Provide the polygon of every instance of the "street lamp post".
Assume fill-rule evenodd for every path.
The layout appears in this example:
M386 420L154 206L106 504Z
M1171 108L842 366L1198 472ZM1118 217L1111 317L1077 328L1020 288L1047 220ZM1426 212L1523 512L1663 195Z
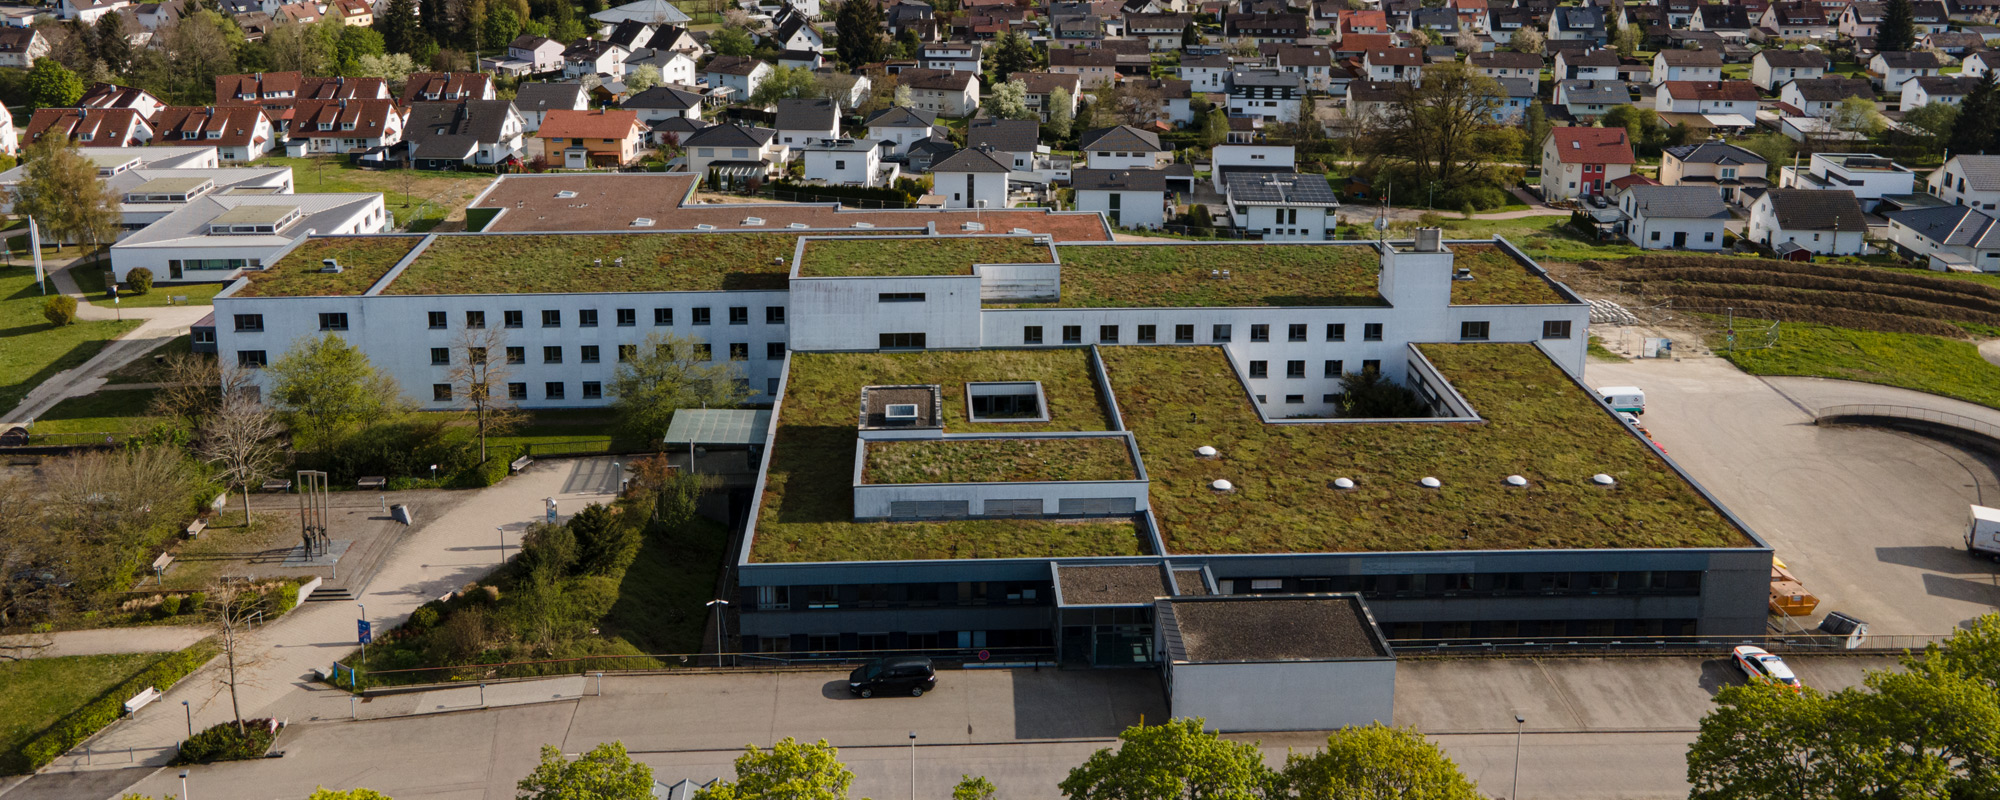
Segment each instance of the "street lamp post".
M716 630L717 634L717 666L723 666L724 630L726 619L724 612L729 604L727 600L719 598L705 603L708 608L715 609Z
M1510 792L1509 800L1518 800L1518 787L1523 726L1525 721L1524 717L1516 712L1515 717L1517 725L1517 743L1512 778L1512 788Z
M182 790L181 800L187 800L188 796L187 787L187 779L189 774L188 770L181 770L179 774Z
M504 526L496 526L496 530L499 535L500 557L500 561L503 565L505 561L505 549L506 545L505 538L505 530Z
M909 734L911 762L910 795L911 800L915 800L916 796L916 743L917 735L913 730Z

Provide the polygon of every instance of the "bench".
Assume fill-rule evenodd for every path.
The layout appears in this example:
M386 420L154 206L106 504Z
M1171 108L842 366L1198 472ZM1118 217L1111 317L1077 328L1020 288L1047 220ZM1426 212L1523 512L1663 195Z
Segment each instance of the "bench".
M188 296L169 296L169 305L187 305L188 301Z
M188 525L184 532L185 537L191 539L197 538L204 531L208 524L205 519L198 519Z
M510 462L510 472L519 472L531 464L533 460L531 456L524 455Z
M157 573L162 571L169 566L175 561L175 557L170 553L163 553L152 562L151 568Z
M128 714L133 713L145 706L159 699L163 695L157 688L149 686L123 703L124 711Z
M357 487L361 489L375 489L379 490L386 487L386 478L378 476L368 476L359 478L357 482Z
M292 487L293 483L290 479L272 478L264 481L261 486L262 491L269 492L278 492L289 491Z

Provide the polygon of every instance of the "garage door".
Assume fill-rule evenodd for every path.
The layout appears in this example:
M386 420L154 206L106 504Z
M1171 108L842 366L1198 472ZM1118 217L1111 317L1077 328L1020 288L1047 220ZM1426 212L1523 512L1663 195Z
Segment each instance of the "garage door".
M1060 513L1067 516L1093 516L1126 515L1134 513L1136 509L1136 499L1128 497L1122 498L1065 498L1060 501Z
M891 501L890 506L890 518L928 519L941 518L961 518L969 516L968 501L958 500L956 501Z

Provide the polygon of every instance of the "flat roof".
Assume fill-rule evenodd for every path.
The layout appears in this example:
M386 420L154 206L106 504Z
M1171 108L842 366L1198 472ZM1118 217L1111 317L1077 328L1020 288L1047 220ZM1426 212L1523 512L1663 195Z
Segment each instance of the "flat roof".
M211 220L212 224L257 223L276 223L299 212L298 206L255 204L245 204L233 207L216 216Z
M210 178L197 176L170 176L153 178L123 191L128 194L181 193L213 183Z
M440 234L382 293L388 295L479 294L673 291L786 290L798 233L732 233L528 234L508 235Z
M675 411L663 441L669 444L692 443L697 445L706 444L761 445L767 436L771 414L770 410L740 409L681 409Z
M1198 663L1313 661L1387 658L1392 655L1355 595L1302 595L1280 596L1232 595L1159 600L1161 635L1171 662Z
M909 276L971 275L973 264L1049 264L1055 259L1050 245L1034 236L979 236L907 237L885 236L864 238L808 239L800 256L799 277Z
M1134 433L1149 478L1151 507L1169 554L1244 554L1554 549L1752 547L1754 541L1646 443L1632 433L1534 345L1522 343L1420 344L1419 350L1483 420L1478 422L1265 423L1222 349L1210 346L1100 348L1125 425ZM1209 487L1217 478L1230 480L1235 490L1221 495ZM1516 473L1530 481L1526 488L1510 487L1503 480ZM1342 491L1331 484L1339 477L1352 478L1357 488ZM1612 488L1591 482L1601 472L1617 480ZM1195 455L1203 445L1220 450L1214 459ZM1418 485L1427 476L1443 482L1437 490Z
M1079 437L1069 438L898 439L869 441L865 450L863 482L868 484L995 483L1137 480L1138 471L1123 437Z
M852 497L853 463L858 434L859 392L865 386L939 384L945 432L1109 431L1108 407L1092 376L1087 348L1052 348L1025 350L826 353L794 352L777 412L776 429L749 559L754 562L834 562L927 559L1009 558L1147 555L1134 520L979 519L911 522L855 522ZM1046 422L973 423L967 419L966 382L1029 381L1041 381L1049 418Z
M1096 566L1056 565L1055 572L1062 606L1121 605L1151 605L1156 599L1170 594L1161 566L1157 564Z
M383 277L423 239L421 235L367 235L351 236L311 237L263 270L247 270L243 276L248 283L232 293L232 297L352 296L362 294ZM339 274L322 272L323 259L336 259L343 269Z

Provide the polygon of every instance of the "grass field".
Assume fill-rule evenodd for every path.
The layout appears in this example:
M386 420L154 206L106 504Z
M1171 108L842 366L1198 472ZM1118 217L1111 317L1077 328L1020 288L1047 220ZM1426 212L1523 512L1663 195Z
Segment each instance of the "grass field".
M642 652L656 654L701 652L707 610L704 604L715 596L715 579L723 567L729 536L726 527L699 516L682 530L662 535L648 535L619 585L618 598L600 624L603 636L621 638Z
M228 283L155 285L147 294L124 293L119 299L117 305L126 308L146 308L176 305L211 305L215 295L227 287ZM90 303L110 308L113 304L107 292L104 270L101 264L74 267L69 271ZM186 297L184 304L173 300L177 297ZM155 276L156 280L166 276Z
M164 376L165 370L163 365L155 363L155 358L178 353L183 354L191 353L191 335L185 334L165 342L148 353L114 370L106 376L108 385L151 383L161 380Z
M116 391L106 390L63 400L39 417L33 431L38 434L109 433L132 435L146 432L163 420L146 414L147 407L154 394L150 389Z
M625 436L615 412L607 409L572 409L529 412L523 424L502 435L488 437L488 449L542 445L568 452L623 452L646 447L647 443ZM466 435L471 436L470 423L465 423Z
M437 172L418 170L366 170L347 164L344 159L328 156L300 158L268 156L257 161L258 166L269 167L290 166L293 170L295 191L301 193L379 192L388 211L393 213L397 230L419 232L431 230L455 213L462 216L463 209L494 176L480 173Z
M1985 361L1972 343L1918 334L1871 332L1821 325L1783 323L1778 345L1761 350L1740 350L1722 354L1746 372L1756 375L1789 375L1823 377L1890 385L1945 396L1993 407L2000 407L2000 368Z
M111 340L139 326L140 320L79 322L60 328L51 325L42 315L44 296L36 287L31 266L0 267L0 415L5 415L35 387L60 371L79 365L98 353ZM55 291L51 281L48 291Z
M34 736L80 707L163 658L165 653L147 653L30 659L0 663L0 753L16 753Z

